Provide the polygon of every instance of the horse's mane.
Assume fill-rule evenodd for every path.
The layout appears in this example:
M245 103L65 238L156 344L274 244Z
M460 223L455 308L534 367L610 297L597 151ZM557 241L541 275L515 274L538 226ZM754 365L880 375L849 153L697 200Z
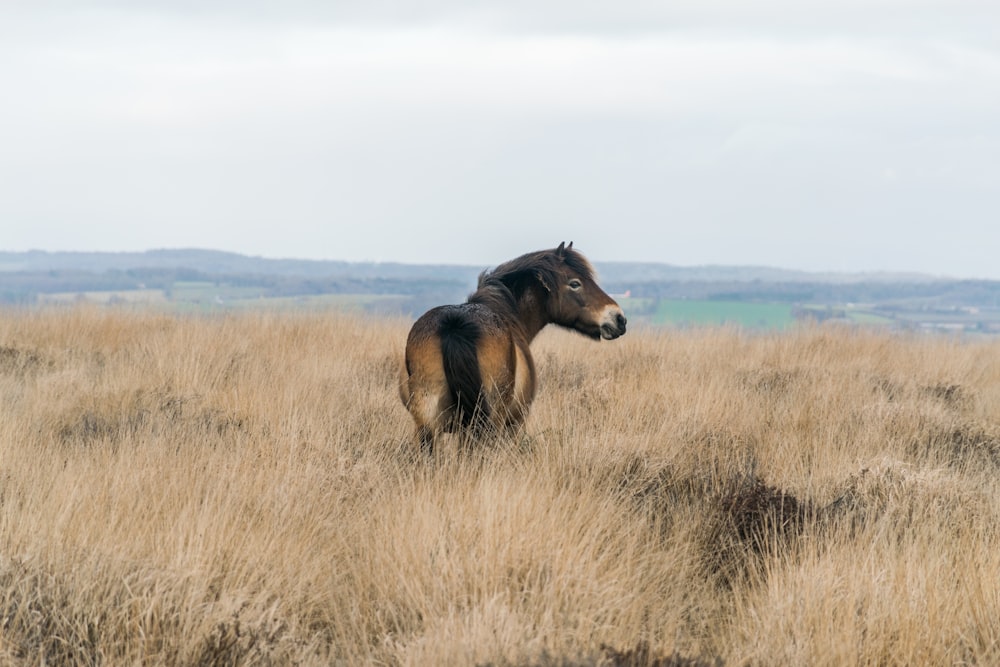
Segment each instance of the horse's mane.
M561 247L555 250L548 250L532 252L499 265L492 270L485 271L479 276L477 293L490 286L503 285L511 292L515 300L532 283L540 283L550 290L557 288L560 278L560 268L564 265L574 272L588 279L594 280L594 271L588 260L580 253L570 248Z
M469 296L468 303L482 305L507 318L516 319L518 315L519 301L526 291L535 285L540 285L548 291L557 289L562 278L560 269L565 266L582 277L594 280L593 268L584 256L570 247L561 246L557 249L532 252L499 265L493 269L482 272L479 277L477 290Z
M492 311L506 318L517 319L517 299L511 290L502 283L498 282L480 286L468 299L466 303L483 305Z

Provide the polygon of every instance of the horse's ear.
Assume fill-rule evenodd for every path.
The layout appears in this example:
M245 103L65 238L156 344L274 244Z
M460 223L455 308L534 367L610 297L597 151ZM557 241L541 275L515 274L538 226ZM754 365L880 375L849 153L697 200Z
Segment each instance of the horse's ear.
M571 241L566 248L566 250L571 250L573 247L573 242Z
M556 252L557 257L562 258L565 252L566 246L565 242L561 242L559 246L557 247ZM572 245L572 241L570 245Z

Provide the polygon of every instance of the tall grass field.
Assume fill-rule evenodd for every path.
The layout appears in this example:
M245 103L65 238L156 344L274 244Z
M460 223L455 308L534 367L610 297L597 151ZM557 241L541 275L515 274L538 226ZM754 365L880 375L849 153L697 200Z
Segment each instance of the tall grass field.
M689 665L929 665L1000 664L1000 343L816 327L765 334L727 328L634 330L618 341L596 343L562 330L545 330L534 345L541 389L522 435L468 446L447 437L431 457L417 451L395 384L409 322L324 313L258 312L211 316L162 315L122 307L5 311L0 318L0 665Z

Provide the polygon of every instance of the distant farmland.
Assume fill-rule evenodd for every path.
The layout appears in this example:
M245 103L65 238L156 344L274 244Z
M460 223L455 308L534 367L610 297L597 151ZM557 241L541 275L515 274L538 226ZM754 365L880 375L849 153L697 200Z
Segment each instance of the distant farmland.
M331 309L360 312L397 312L402 310L407 299L406 295L386 294L324 293L283 296L267 296L259 286L238 286L208 281L177 281L171 289L96 290L73 292L60 292L40 295L39 302L43 304L69 304L86 302L111 305L119 304L146 305L176 312L212 312L221 310L254 308L263 309Z
M727 324L750 328L783 329L790 327L794 323L793 308L790 304L703 300L661 300L651 316L651 321L656 324L704 326Z
M414 317L434 306L464 301L483 267L452 265L415 265L263 259L215 251L193 250L165 250L142 253L0 253L0 304L24 306L90 303L188 313L254 309L275 310L337 310L369 314ZM986 335L1000 334L1000 281L954 280L903 274L812 274L751 267L683 267L625 262L599 265L602 285L618 299L632 323L683 328L726 325L754 331L786 331L797 321L844 324L897 330Z

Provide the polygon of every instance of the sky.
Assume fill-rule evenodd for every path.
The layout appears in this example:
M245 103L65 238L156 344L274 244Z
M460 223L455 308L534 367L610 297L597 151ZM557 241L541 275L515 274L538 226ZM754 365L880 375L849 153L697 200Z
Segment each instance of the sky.
M969 0L675 0L471 0L387 1L3 0L0 11L0 250L136 251L160 248L208 248L266 257L493 265L525 252L569 241L595 261L650 261L681 265L738 264L820 271L911 271L958 278L1000 278L1000 2Z

